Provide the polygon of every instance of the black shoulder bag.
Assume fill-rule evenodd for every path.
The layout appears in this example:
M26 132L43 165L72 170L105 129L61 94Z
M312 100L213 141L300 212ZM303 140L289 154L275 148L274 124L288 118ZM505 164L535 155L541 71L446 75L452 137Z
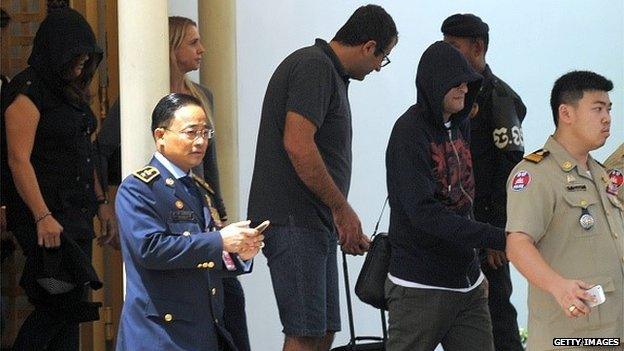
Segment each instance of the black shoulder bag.
M385 208L388 202L388 198L386 198L372 236L372 242L357 280L355 287L355 293L361 301L379 309L387 310L387 302L385 296L384 289L385 281L387 277L390 258L390 245L387 233L377 233L378 227Z

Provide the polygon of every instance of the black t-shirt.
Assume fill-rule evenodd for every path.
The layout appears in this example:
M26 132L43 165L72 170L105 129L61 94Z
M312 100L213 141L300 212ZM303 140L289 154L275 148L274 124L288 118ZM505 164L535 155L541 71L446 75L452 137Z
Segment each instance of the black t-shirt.
M341 192L346 196L350 185L352 156L351 152L352 138L351 114L348 97L348 88L349 78L338 58L328 44L321 39L317 39L315 45L297 50L286 58L275 71L268 85L263 105L257 145L255 162L248 207L248 216L254 223L269 219L275 225L291 224L314 229L333 229L333 221L330 209L309 189L298 176L284 148L283 137L286 114L290 111L295 112L305 117L317 126L315 141L327 169L333 180Z

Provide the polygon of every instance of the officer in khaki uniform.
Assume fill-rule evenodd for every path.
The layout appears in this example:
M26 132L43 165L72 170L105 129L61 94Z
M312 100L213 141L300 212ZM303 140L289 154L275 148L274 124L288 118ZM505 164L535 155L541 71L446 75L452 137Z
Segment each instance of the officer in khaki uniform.
M618 198L620 202L624 202L624 190L621 189L624 187L624 143L622 143L607 159L604 163L611 181L618 190Z
M557 129L542 149L527 156L511 172L508 182L507 254L516 267L529 281L529 328L528 351L537 351L563 349L582 350L587 348L553 346L553 338L578 338L599 337L620 338L624 344L624 237L623 206L616 196L615 188L604 167L592 158L589 152L603 145L607 138L611 118L609 112L611 104L607 92L613 88L611 82L593 72L571 72L560 78L553 89L553 100ZM587 305L594 299L585 292L596 284L602 285L606 298L605 303L591 308ZM595 84L580 90L582 97L575 100L573 92L588 81Z

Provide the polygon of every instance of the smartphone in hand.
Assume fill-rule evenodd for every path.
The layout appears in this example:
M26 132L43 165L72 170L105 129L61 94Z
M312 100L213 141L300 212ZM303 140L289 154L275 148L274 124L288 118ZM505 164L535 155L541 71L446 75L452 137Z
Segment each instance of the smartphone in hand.
M259 231L261 233L270 225L270 221L268 220L266 220L261 223L261 224L254 228L255 229Z
M586 289L586 293L592 296L597 300L595 301L588 301L586 302L589 307L594 307L599 305L605 302L606 298L603 289L601 285L596 285L591 288L587 290Z

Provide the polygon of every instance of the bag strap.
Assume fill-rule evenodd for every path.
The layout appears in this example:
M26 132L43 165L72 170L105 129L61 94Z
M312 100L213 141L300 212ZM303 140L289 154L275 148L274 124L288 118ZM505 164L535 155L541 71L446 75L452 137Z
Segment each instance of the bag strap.
M385 311L384 309L380 309L381 322L382 326L382 338L384 346L388 339L387 324L386 318ZM389 200L389 197L387 196L382 207L382 209L375 226L373 233L371 237L371 241L377 234L378 228L384 212Z
M382 207L381 212L375 225L373 233L371 237L371 241L377 233L379 225L383 215L385 209L387 204L388 204L389 197L387 196Z

